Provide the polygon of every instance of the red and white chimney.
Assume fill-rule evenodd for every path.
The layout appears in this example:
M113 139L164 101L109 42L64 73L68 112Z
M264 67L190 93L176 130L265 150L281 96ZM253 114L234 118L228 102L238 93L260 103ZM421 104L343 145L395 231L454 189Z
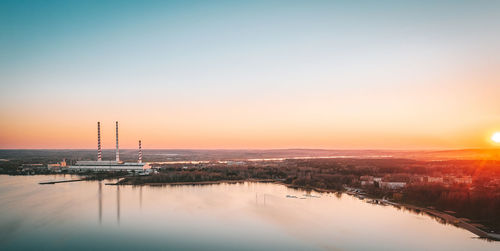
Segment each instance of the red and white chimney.
M141 140L139 140L139 150L138 163L142 163L142 151Z
M102 161L102 156L101 143L100 126L100 122L97 122L97 128L98 144L97 155L97 159L98 161Z
M119 150L119 139L118 135L119 137L118 132L118 121L116 121L116 161L118 162L120 161Z

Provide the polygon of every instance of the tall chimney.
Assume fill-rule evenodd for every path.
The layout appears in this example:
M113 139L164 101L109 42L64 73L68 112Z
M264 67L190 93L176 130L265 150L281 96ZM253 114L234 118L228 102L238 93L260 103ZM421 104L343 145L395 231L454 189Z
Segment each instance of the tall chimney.
M139 140L139 152L138 163L142 163L142 153L141 140Z
M116 161L118 162L120 161L119 152L119 144L118 129L118 121L116 121Z
M102 160L101 142L100 129L100 122L97 122L97 127L98 141L98 145L97 160L100 161Z

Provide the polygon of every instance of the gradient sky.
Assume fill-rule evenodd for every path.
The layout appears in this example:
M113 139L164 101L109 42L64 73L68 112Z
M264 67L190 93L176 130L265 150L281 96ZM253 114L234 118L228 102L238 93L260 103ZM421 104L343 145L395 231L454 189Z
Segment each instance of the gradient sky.
M355 149L363 148L406 149L492 147L490 136L500 128L500 1L317 1L0 1L0 148L96 148L96 121L102 122L104 148L112 148L114 143L114 120L120 121L121 147L135 148L137 139L142 138L144 148L322 148Z

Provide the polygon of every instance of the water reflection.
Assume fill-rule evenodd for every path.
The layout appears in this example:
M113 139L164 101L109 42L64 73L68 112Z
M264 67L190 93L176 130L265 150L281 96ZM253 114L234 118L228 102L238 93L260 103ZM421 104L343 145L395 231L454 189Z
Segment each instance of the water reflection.
M99 249L144 250L170 249L175 250L326 250L363 250L367 249L400 250L500 250L500 244L471 238L474 234L451 225L441 225L431 217L415 210L370 204L349 195L337 193L327 194L290 189L282 185L257 183L224 184L201 186L108 186L96 181L65 183L49 186L39 186L37 180L45 177L22 177L0 176L0 250L36 250L45 249L66 250L70 249L89 250ZM12 219L22 219L22 223L16 225L17 231L12 230ZM96 203L98 207L98 223L95 219ZM1 233L9 233L7 238L2 238ZM95 189L97 184L97 204Z
M117 198L116 202L117 206L117 225L120 225L120 187L118 184L116 187L116 194Z
M266 200L267 194L261 194L255 193L255 205L258 206L266 206Z
M102 225L102 182L99 182L98 185L98 210L99 220L99 224Z
M140 186L139 191L140 189L139 200L140 208L142 211L142 195L143 197L142 193L143 191L142 190L142 186Z

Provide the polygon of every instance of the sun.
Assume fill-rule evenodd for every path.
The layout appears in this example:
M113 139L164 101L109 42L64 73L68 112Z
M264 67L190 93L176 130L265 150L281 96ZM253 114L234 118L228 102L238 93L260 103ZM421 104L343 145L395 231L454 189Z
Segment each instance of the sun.
M500 132L496 132L492 135L491 140L494 141L496 143L500 143Z

